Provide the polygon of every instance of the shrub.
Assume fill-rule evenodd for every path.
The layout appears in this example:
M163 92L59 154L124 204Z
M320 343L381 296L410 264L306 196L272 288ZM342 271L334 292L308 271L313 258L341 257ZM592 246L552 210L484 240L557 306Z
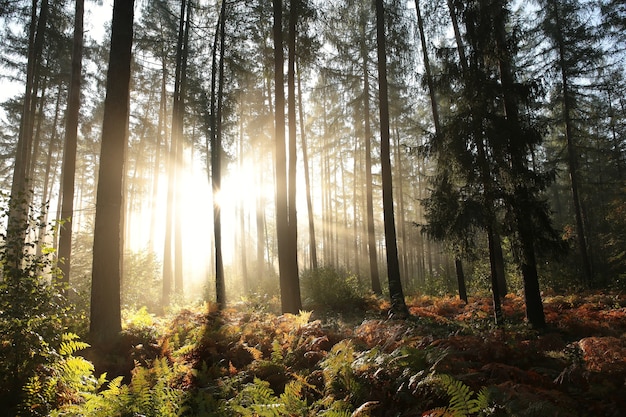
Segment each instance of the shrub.
M30 207L25 218L25 228L23 236L13 237L2 234L0 241L0 268L2 275L0 282L0 409L9 410L7 415L12 415L24 398L24 386L39 373L45 371L45 365L58 356L57 349L61 343L62 336L71 318L71 309L57 282L60 273L53 259L53 250L45 245L43 237L39 240L28 240L28 236L36 236L45 226L43 211ZM10 212L4 203L0 213L4 217ZM41 245L39 251L36 250L37 245ZM26 235L26 243L22 240Z
M328 267L324 267L314 270L306 270L301 275L301 283L303 303L306 309L326 308L338 311L343 311L347 309L362 308L365 303L363 296L363 291L360 287L358 277L354 274Z

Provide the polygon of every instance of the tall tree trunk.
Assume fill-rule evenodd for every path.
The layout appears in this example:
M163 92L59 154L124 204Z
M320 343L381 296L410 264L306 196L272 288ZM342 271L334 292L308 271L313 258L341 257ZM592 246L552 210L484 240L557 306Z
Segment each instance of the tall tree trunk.
M300 65L298 63L297 68L298 105L298 109L302 144L303 164L308 219L309 241L309 247L311 263L311 268L315 271L318 267L317 252L317 248L315 236L314 217L311 194L311 189L309 168L308 151L306 133L306 127L304 123L303 106L301 83Z
M25 148L26 160L24 170L24 181L33 181L32 177L33 173L32 168L34 164L34 160L33 155L38 147L39 134L42 118L41 109L43 109L47 80L42 78L43 62L47 61L43 56L44 39L49 15L49 5L47 0L42 2L33 48L34 48L35 60L32 70L32 87L30 91L31 96L29 100L30 104L30 110L26 112L28 116L26 120L23 132L26 138L25 143L27 147ZM38 100L38 94L40 90L40 84L43 80L43 85L41 88L41 96ZM36 119L38 122L37 130L35 130L35 123ZM34 184L30 183L30 188L34 188ZM38 104L40 111L37 111Z
M52 133L48 145L48 149L45 166L45 172L43 176L43 186L41 198L41 207L46 207L50 200L51 189L55 182L58 161L57 158L57 151L58 142L57 138L58 126L60 115L61 97L62 85L59 83L57 87L56 102L54 115L51 129ZM48 244L46 237L49 212L51 208L47 207L43 220L40 224L38 234L39 238L39 242L37 246L37 256L41 256L44 244ZM56 246L56 239L53 239L52 246Z
M341 149L339 152L339 166L341 178L342 217L343 223L339 235L341 235L343 239L342 245L343 259L343 266L346 270L351 271L349 254L350 238L348 232L347 198L346 187L346 171L344 165L345 158Z
M406 227L403 181L404 174L401 153L400 135L396 124L395 130L396 142L395 162L396 160L396 175L398 179L398 183L397 187L398 193L398 208L400 231L400 237L401 247L399 251L401 270L401 276L403 276L406 284L410 283L409 277L410 277L408 269L408 247Z
M177 291L176 286L178 264L177 255L177 234L176 227L178 223L174 220L180 216L178 203L179 191L178 177L179 173L179 160L183 156L178 154L179 144L182 140L183 122L181 108L181 87L185 22L185 12L187 4L187 0L181 0L176 54L174 90L173 94L172 117L170 141L168 160L168 187L166 217L166 224L164 248L163 275L163 286L162 303L165 308L171 301L172 291Z
M490 257L493 257L494 267L492 271L496 274L494 278L498 281L498 293L500 297L504 297L508 292L505 271L505 267L500 234L495 225L491 225L491 237L492 241L489 247ZM456 11L453 0L447 0L449 14L452 22L460 65L463 72L468 76L468 63L458 23ZM433 92L430 99L434 99L434 94ZM482 173L488 173L488 169ZM482 175L486 178L489 176ZM478 145L482 147L484 145Z
M257 268L256 275L260 281L263 279L265 271L265 197L261 191L256 194L256 233L257 237L256 242L257 253L256 256ZM257 167L258 171L256 177L257 190L262 190L265 181L264 174L265 169L263 168L262 161L258 161ZM259 144L259 153L261 153L263 148L262 144Z
M223 80L222 74L223 68L224 39L226 11L226 2L223 0L222 4L215 35L212 53L211 100L211 160L213 207L213 217L215 252L216 300L219 308L225 307L226 303L226 297L224 271L222 252L221 212L221 208L217 197L221 188L221 162L222 158L221 131L221 112L220 108L221 100L216 109L217 93L216 88L217 78L219 75L220 91ZM220 51L219 68L218 70L217 55L218 40L220 44Z
M282 24L282 0L273 0L274 33L275 95L275 130L276 152L276 220L279 266L279 275L281 295L281 305L283 313L297 313L301 308L297 261L297 248L293 244L290 228L289 194L288 190L287 159L285 144L285 102L283 66L284 62ZM290 36L289 48L293 47L291 43L292 36ZM295 40L295 32L292 40Z
M240 241L239 248L241 252L240 258L241 264L241 271L242 285L244 294L249 293L249 285L248 268L247 251L248 243L245 218L246 210L243 199L240 199L238 203L239 217L239 233ZM238 158L238 168L239 172L243 172L244 142L244 116L242 110L239 123Z
M361 27L361 52L363 79L363 98L364 120L365 150L365 175L366 197L367 234L371 287L372 291L378 295L382 294L378 267L373 209L373 189L371 145L370 108L370 103L369 64L368 49L365 44L366 40L365 27L366 23L364 18L362 18Z
M100 164L96 206L94 236L90 326L90 338L95 348L105 349L114 343L121 330L121 319L120 290L122 273L121 269L123 246L122 238L123 226L124 163L128 137L129 99L131 52L133 33L134 0L114 0L111 34L111 45L107 78L107 91L104 108Z
M296 120L297 116L295 78L296 52L296 32L299 10L299 0L290 0L288 24L289 28L288 37L288 62L287 83L288 89L287 93L288 111L288 132L289 134L288 147L288 216L289 236L290 244L297 248L297 221L296 198L297 147L297 124ZM297 249L296 252L296 267L297 269Z
M173 127L176 126L176 130L172 129L176 137L176 164L175 168L176 172L176 188L175 186L176 199L174 237L174 290L177 295L182 296L184 292L183 284L183 263L182 196L182 177L184 161L184 150L183 144L185 105L187 78L187 65L189 45L189 36L191 21L192 0L183 0L181 8L185 13L181 14L181 20L183 19L184 27L181 47L180 76L180 80L178 92L178 107L174 114L177 120Z
M524 284L524 290L526 310L526 316L530 324L536 328L544 328L546 324L539 284L534 243L534 230L532 214L529 210L530 192L527 185L517 181L514 185L514 213L521 246L521 268ZM514 172L523 172L526 168L527 155L519 137L524 134L521 127L517 98L514 92L516 88L514 81L507 44L505 24L505 5L501 0L496 3L495 23L495 35L501 83L503 87L504 111L509 127L510 137L508 141L508 145L511 162Z
M459 60L463 71L466 72L468 68L467 57L466 59L465 51L459 27L458 22L456 11L454 4L454 0L447 0L448 9L450 15L456 42L457 46L457 50L459 55Z
M359 234L358 209L359 203L357 189L358 191L358 163L359 159L358 154L358 145L359 141L355 137L353 156L353 181L352 185L353 189L352 197L353 203L353 249L355 260L355 272L357 276L360 276L361 268L361 255L359 249Z
M435 129L435 133L437 136L441 134L440 121L438 107L435 90L433 77L432 76L429 56L427 46L423 22L421 13L419 0L415 0L415 4L422 51L425 72L427 80L428 89L431 105L432 116Z
M320 162L322 185L322 217L323 239L323 259L326 266L332 265L332 208L330 199L331 182L329 168L329 128L327 102L327 86L324 84L323 99L323 125L322 146Z
M383 196L383 208L388 278L391 306L393 315L402 318L407 317L409 313L404 299L398 257L394 212L392 173L390 155L390 137L386 53L384 0L376 0L377 44L378 64L380 125L381 133L381 169Z
M60 264L63 282L68 283L70 282L72 234L72 224L75 184L78 121L80 108L80 98L82 69L83 32L84 0L76 0L75 7L75 15L71 77L66 118L62 172L62 200L61 217L65 222L59 231L59 242L58 257L63 260Z
M152 178L152 192L151 222L149 241L149 246L153 251L156 247L155 242L155 232L157 225L157 221L158 193L160 176L161 158L161 151L163 138L167 137L167 127L165 122L167 111L167 90L166 86L167 70L165 56L162 57L161 80L161 87L159 109L157 124L156 140L155 147L154 172Z
M571 104L572 98L570 90L570 80L567 72L565 60L565 46L562 34L562 25L557 0L551 0L556 23L558 50L559 53L558 62L561 77L563 100L563 121L565 125L565 134L567 154L567 160L569 173L572 198L576 223L576 229L580 254L585 282L588 287L591 287L593 282L593 273L592 264L588 250L584 213L581 202L579 181L578 164L578 154L575 148L573 133L571 111Z
M31 17L29 32L29 43L25 92L19 131L12 182L10 204L6 240L8 247L7 268L19 268L21 261L23 248L26 235L27 215L31 199L27 189L27 174L30 163L30 153L33 139L34 119L34 112L33 107L36 101L38 77L44 41L44 37L48 13L48 0L43 0L40 9L39 19L37 19L37 0L32 0Z
M29 165L27 168L27 172L26 177L31 181L30 185L30 189L34 189L37 185L35 180L37 171L37 165L39 161L42 135L42 123L44 119L44 111L47 99L48 89L48 81L46 77L42 81L41 92L39 97L34 99L32 108L33 122L36 122L36 127L33 127L33 133L32 148L29 154Z

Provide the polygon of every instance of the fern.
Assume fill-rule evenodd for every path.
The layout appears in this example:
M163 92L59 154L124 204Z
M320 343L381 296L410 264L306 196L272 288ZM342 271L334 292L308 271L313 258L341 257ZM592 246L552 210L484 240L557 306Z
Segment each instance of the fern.
M279 341L275 339L272 343L271 362L275 364L282 364L284 360L283 352L282 351L282 347Z
M489 397L487 388L483 388L478 394L474 393L466 384L446 374L442 374L435 377L435 381L441 385L446 391L450 398L448 407L437 408L424 413L429 417L468 417L474 414L482 412L489 408Z
M309 321L312 314L312 311L308 311L300 310L298 315L295 316L295 324L298 328L306 325Z
M241 416L246 416L271 417L280 416L285 410L284 406L275 395L268 382L255 377L254 382L245 385L243 389L239 392L237 396L229 401L231 410Z
M294 415L303 416L308 414L308 405L306 400L303 396L303 392L304 384L299 380L295 380L289 382L285 387L283 394L280 395L280 402L283 404L288 415Z
M79 336L73 333L64 333L61 338L62 342L61 342L59 347L58 352L61 356L70 356L79 351L89 348L91 346L87 343L83 342L79 340Z
M334 345L324 361L321 363L325 386L325 394L337 400L344 400L354 404L359 403L364 392L363 385L355 372L355 368L358 369L362 366L361 361L357 361L357 355L353 343L349 340L344 340Z

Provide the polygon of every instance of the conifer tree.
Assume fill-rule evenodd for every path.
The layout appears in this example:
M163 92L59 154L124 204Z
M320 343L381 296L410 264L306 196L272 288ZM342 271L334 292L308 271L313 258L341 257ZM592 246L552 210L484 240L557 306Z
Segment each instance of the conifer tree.
M111 347L121 330L121 305L120 301L123 218L123 185L125 150L127 146L127 130L129 115L129 102L131 51L133 35L134 1L114 0L109 67L107 78L107 91L102 132L102 139L94 234L90 326L90 338L95 348L105 349Z

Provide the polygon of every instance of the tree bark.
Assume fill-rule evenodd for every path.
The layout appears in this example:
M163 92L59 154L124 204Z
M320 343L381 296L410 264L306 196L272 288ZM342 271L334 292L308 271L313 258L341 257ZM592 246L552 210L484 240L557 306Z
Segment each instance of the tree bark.
M392 173L390 155L390 137L388 91L387 77L384 0L376 0L377 44L378 64L380 125L381 133L381 168L383 196L383 208L388 278L391 306L393 315L399 318L406 318L409 314L408 309L405 303L401 280L396 237L393 195Z
M128 137L129 99L131 52L133 33L134 0L114 0L111 36L111 45L107 78L107 92L105 101L100 162L98 183L94 234L90 329L90 338L94 347L106 349L112 345L121 331L120 292L123 243L122 239L123 225L124 163Z
M281 306L283 313L298 313L301 308L297 261L297 248L293 244L290 228L289 194L288 190L287 159L285 144L285 101L283 65L284 61L282 25L282 0L273 0L274 35L275 105L276 185L276 220L279 266L279 276L281 295Z
M8 248L6 268L19 268L26 236L27 218L31 197L27 189L27 174L30 163L30 154L33 137L34 115L34 105L36 97L39 70L44 42L44 37L48 13L48 0L43 0L40 9L39 19L37 19L37 0L33 0L31 8L31 18L29 30L29 42L27 68L25 91L16 152L12 182L9 213L6 238Z
M221 188L221 162L222 158L221 131L221 112L220 108L221 102L216 105L217 95L216 87L221 91L223 66L224 40L224 35L225 29L224 24L226 9L226 3L224 0L222 3L214 40L212 55L211 98L211 160L213 208L213 217L215 252L216 301L219 308L223 308L226 304L226 296L224 270L222 252L221 209L218 198L218 195ZM220 52L219 65L217 61L217 54L218 40L220 44ZM220 88L217 87L217 79L219 77Z
M311 267L314 271L318 268L317 249L315 234L314 217L312 204L309 165L306 131L306 127L304 123L304 116L302 102L301 76L300 71L300 65L297 65L297 72L298 100L298 108L301 136L303 160L303 165L305 184L306 201L307 205L309 238L309 247L311 263Z
M562 85L563 103L563 121L565 125L565 134L567 154L567 159L570 181L571 192L576 224L576 230L585 283L590 288L593 282L593 270L588 249L586 233L585 220L579 189L578 156L575 147L571 116L571 105L570 80L566 71L565 56L565 47L562 35L562 30L561 17L559 12L557 0L551 0L555 17L559 58L558 59Z
M162 304L164 308L170 303L172 292L177 291L176 287L178 264L177 258L179 245L176 241L178 233L175 229L177 224L176 217L180 217L178 199L179 189L178 178L179 166L178 162L182 155L178 154L182 133L181 92L181 84L183 60L183 50L185 27L185 12L187 5L187 0L181 0L175 66L175 77L172 110L172 119L167 169L168 177L168 184L165 239L164 243Z
M367 236L371 286L372 291L378 295L382 294L378 266L373 208L373 188L371 146L370 107L370 88L368 70L369 65L368 49L365 44L366 40L365 28L366 24L365 19L362 17L361 28L361 54L363 73L363 97L364 119L365 153L365 174L366 196Z
M531 214L528 209L530 205L530 192L527 185L516 181L514 185L514 204L513 211L521 245L521 268L524 284L526 315L529 322L534 328L544 328L546 324L539 284L534 243L535 233ZM524 151L523 141L519 139L524 133L520 125L519 112L514 85L513 72L510 61L511 58L507 48L505 22L505 7L502 1L498 1L495 16L495 34L501 83L503 87L504 111L510 131L508 145L512 168L515 173L523 172L526 167L527 156Z
M75 17L72 59L71 82L69 92L65 134L62 173L62 198L61 219L65 221L60 229L58 255L61 260L60 266L63 282L69 283L71 266L72 232L72 222L74 198L78 123L80 108L80 100L82 68L84 0L75 0Z
M175 189L176 199L174 237L174 291L178 296L182 296L184 292L183 265L183 244L182 215L183 211L182 206L182 182L183 178L182 174L184 162L183 156L185 101L186 97L187 77L187 65L189 45L189 36L191 21L192 0L183 0L181 7L181 20L184 25L181 47L179 87L175 95L174 105L179 104L173 115L176 119L172 131L175 135L176 153L176 162L175 171L176 185Z

